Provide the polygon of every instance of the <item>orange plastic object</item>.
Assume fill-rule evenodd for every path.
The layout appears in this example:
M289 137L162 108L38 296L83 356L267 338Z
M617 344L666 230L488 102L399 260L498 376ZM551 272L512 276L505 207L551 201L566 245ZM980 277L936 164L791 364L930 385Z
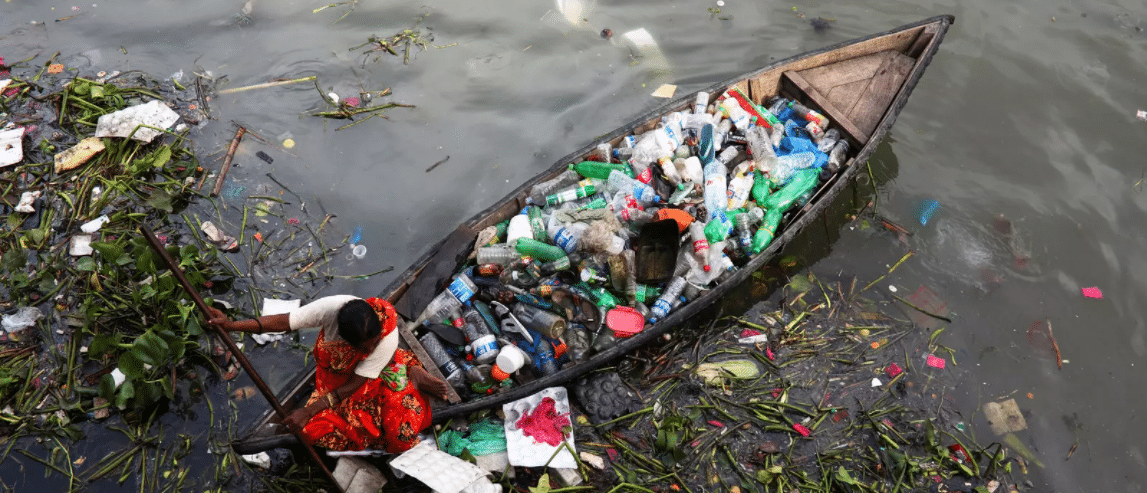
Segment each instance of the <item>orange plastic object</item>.
M685 211L680 209L668 208L660 208L654 217L654 220L658 221L666 219L673 219L678 223L679 233L683 233L694 219L692 215Z

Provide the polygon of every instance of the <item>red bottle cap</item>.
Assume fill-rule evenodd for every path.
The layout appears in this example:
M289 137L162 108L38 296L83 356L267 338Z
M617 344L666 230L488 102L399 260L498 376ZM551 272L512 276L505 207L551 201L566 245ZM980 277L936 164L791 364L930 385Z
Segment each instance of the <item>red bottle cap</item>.
M491 377L500 382L507 379L511 376L503 371L500 367L495 364L491 370Z

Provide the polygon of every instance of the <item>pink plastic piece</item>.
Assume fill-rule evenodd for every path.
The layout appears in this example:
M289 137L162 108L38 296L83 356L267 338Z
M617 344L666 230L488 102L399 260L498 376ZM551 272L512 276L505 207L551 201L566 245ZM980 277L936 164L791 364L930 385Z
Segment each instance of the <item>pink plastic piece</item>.
M927 357L926 364L929 366L940 369L944 369L946 365L946 360L933 355L928 355Z
M645 320L639 311L629 307L620 306L610 310L606 315L605 321L607 326L614 331L615 336L621 338L630 337L640 332L644 328Z
M516 425L522 430L524 435L533 437L535 441L553 446L559 445L565 437L563 428L572 426L568 414L560 414L556 411L554 398L545 397L533 411L524 413Z
M890 378L894 378L900 374L904 371L895 363L890 363L885 369L885 373Z
M1102 299L1103 296L1102 293L1098 287L1089 287L1081 289L1083 295L1087 298L1098 299Z
M808 437L811 435L811 431L803 425L798 423L793 423L793 429L800 433L804 437Z

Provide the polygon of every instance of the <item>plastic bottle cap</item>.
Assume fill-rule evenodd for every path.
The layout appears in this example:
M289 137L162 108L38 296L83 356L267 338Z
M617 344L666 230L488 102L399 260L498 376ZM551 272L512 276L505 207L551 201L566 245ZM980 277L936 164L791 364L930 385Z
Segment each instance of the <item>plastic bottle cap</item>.
M496 380L500 382L507 379L511 376L503 371L500 367L495 364L491 370L491 377Z
M711 270L711 266L709 265L706 265L702 267L705 272L709 272Z
M643 316L635 309L628 307L620 306L610 310L606 315L605 321L607 326L613 331L615 336L621 338L630 337L642 331L645 321Z

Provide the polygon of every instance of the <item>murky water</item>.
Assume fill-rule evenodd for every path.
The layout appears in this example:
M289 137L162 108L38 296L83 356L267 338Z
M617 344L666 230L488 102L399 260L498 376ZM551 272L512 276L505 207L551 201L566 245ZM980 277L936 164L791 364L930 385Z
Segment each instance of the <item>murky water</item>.
M955 317L945 336L962 366L973 366L978 380L966 382L957 396L985 444L994 440L982 417L970 415L981 401L1014 395L1029 418L1023 438L1048 466L1034 478L1044 491L1137 491L1147 478L1147 439L1137 421L1147 361L1147 322L1138 307L1147 291L1147 263L1142 254L1147 206L1144 124L1134 118L1143 101L1145 34L1141 4L1130 2L1035 1L994 2L902 1L769 3L727 0L718 15L708 11L714 2L534 2L452 1L407 5L361 0L347 17L348 4L312 13L327 2L257 0L249 24L234 22L242 1L107 1L74 4L12 0L0 15L0 53L8 62L59 51L68 66L168 74L210 71L231 87L316 74L323 91L393 90L387 100L416 106L336 132L343 122L299 115L323 107L314 86L306 84L220 96L211 102L216 118L194 138L206 155L227 146L235 119L274 143L290 137L298 144L288 153L262 146L276 160L270 165L240 153L238 179L270 173L325 211L335 213L344 228L362 227L372 266L395 265L397 273L458 223L572 150L664 101L648 95L663 82L677 84L681 95L781 58L944 12L958 19L871 167L881 183L876 210L914 232L903 239L848 224L826 234L834 242L805 250L815 261L871 280L911 249L915 254L879 287L895 285L903 296L926 284L947 302ZM432 48L412 51L409 65L399 57L347 50L373 35L388 36L411 27L433 35ZM1050 318L1066 363L1061 371L1030 346L1025 333L1033 321ZM376 295L395 273L339 285L338 290L360 295ZM928 225L919 225L916 209L928 198L942 205ZM813 31L807 19L818 16L835 19L828 30ZM1084 299L1080 287L1101 287L1103 300ZM4 482L31 481L4 465ZM1073 415L1084 425L1079 435L1064 422ZM598 36L602 28L613 29L612 42ZM641 43L641 27L657 48ZM448 156L449 160L427 174L426 168ZM1078 435L1079 450L1064 461Z

